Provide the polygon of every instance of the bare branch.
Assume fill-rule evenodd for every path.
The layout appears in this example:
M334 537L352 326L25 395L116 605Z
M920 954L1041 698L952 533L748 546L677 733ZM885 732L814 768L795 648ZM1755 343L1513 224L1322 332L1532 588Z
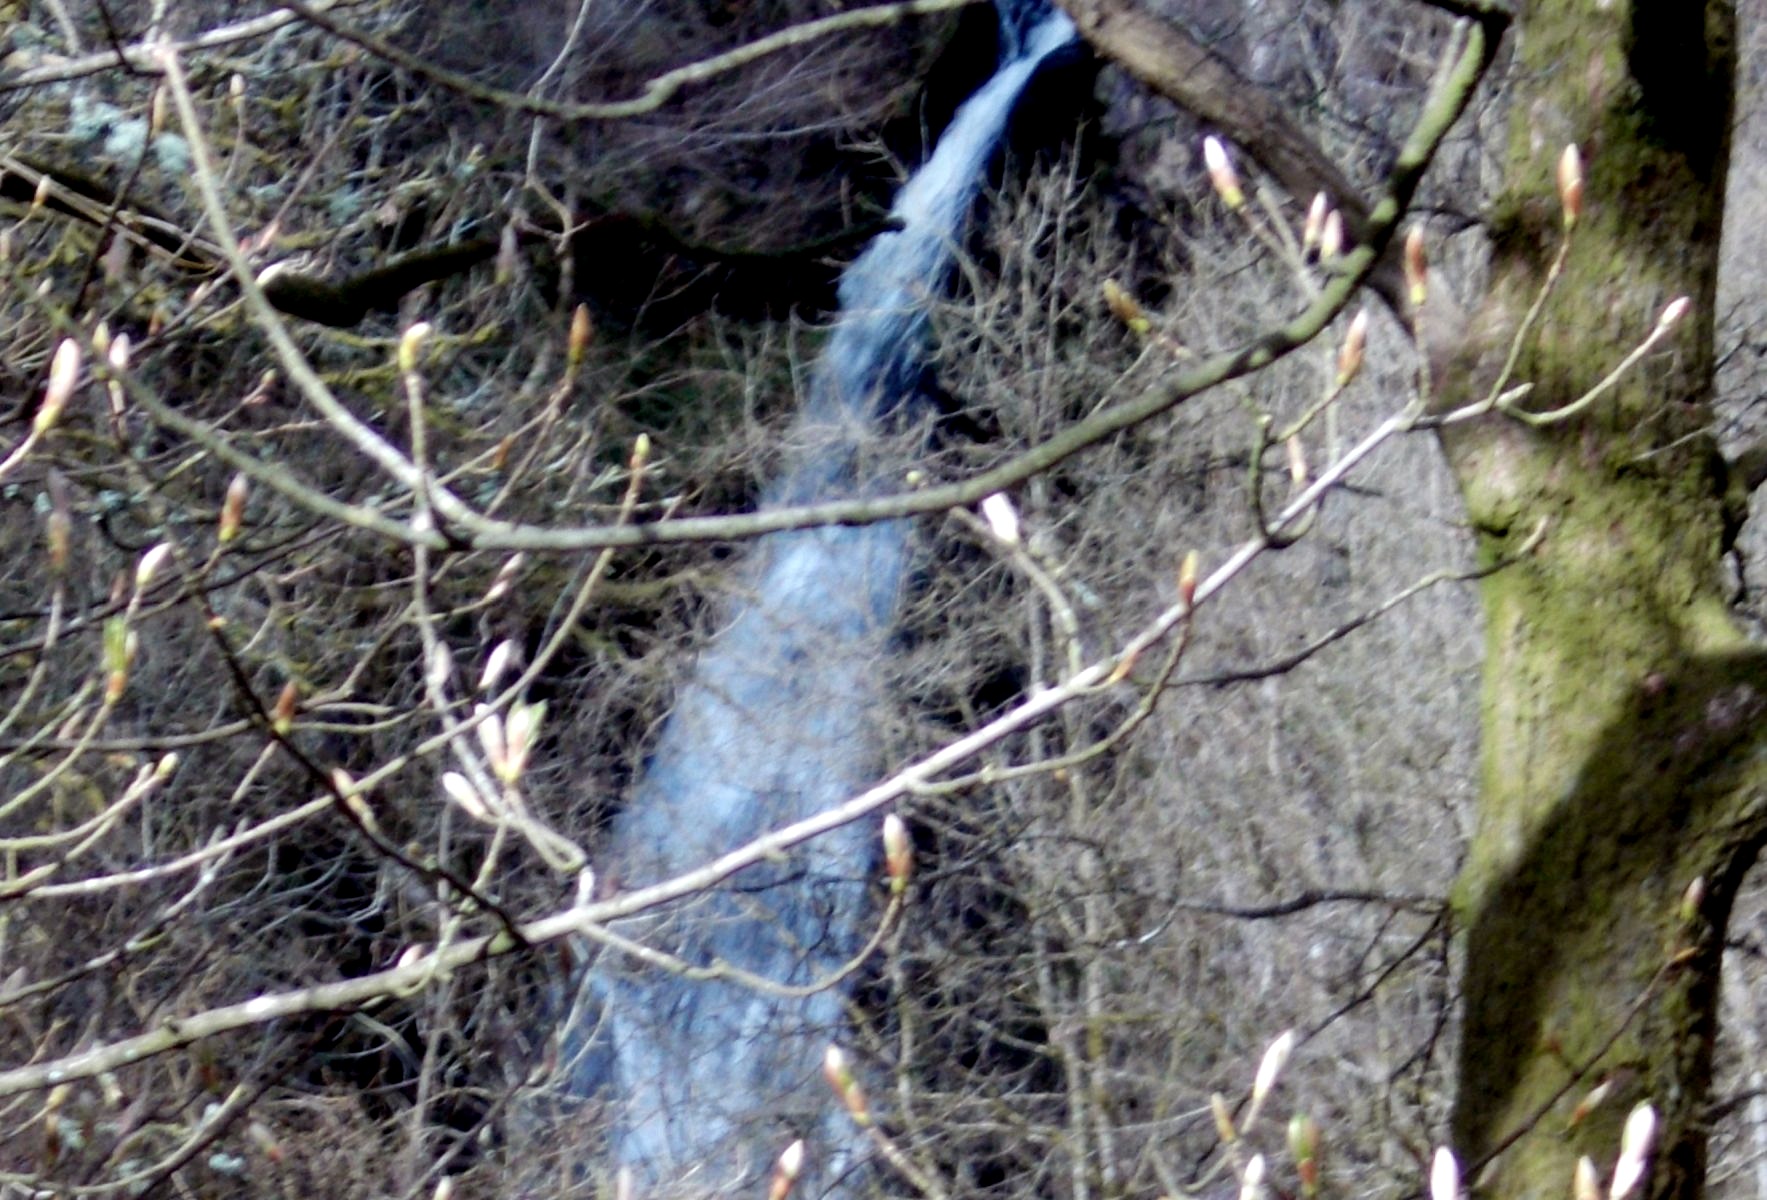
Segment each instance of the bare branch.
M1373 236L1370 207L1335 163L1292 121L1270 94L1239 77L1232 68L1172 22L1161 18L1134 0L1059 0L1089 42L1136 77L1200 119L1220 128L1264 167L1299 204L1305 205L1316 193L1324 192L1343 215L1357 244ZM1401 267L1396 256L1383 256L1368 281L1397 314L1409 310ZM1509 19L1506 11L1494 6L1446 3L1439 6L1481 20L1485 40L1494 44Z
M477 100L513 111L565 120L618 119L654 112L685 88L706 81L792 47L803 45L839 32L892 25L910 17L965 7L978 0L902 0L838 13L793 25L722 53L673 69L652 79L637 96L625 100L583 104L560 102L482 85L469 77L446 69L324 14L324 6L286 0L285 7L305 20L439 86Z
M85 77L125 65L136 71L156 71L157 66L152 57L157 45L143 41L115 50L98 52L25 70L6 78L0 78L0 94ZM298 17L284 7L266 14L217 28L188 39L170 43L175 53L188 53L217 48L267 35L294 22ZM312 7L320 12L351 6L361 0L318 0Z

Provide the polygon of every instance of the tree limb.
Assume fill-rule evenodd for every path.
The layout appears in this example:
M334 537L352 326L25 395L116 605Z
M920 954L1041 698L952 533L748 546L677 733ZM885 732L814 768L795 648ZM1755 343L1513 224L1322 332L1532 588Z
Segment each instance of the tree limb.
M1316 193L1324 192L1342 214L1352 237L1358 245L1370 237L1370 209L1351 180L1286 114L1269 93L1243 79L1224 61L1171 22L1154 15L1135 0L1058 0L1090 44L1151 88L1207 123L1217 126L1273 176L1298 204L1305 206ZM1395 252L1382 255L1368 282L1403 320L1409 311L1401 264ZM1492 5L1454 4L1449 8L1480 20L1487 39L1495 43L1509 19L1507 13Z
M85 77L123 65L138 71L150 70L153 47L143 41L116 49L93 53L24 70L8 77L0 77L0 94ZM215 48L267 35L297 20L295 14L283 8L263 15L216 28L190 38L169 43L174 52L185 53ZM355 0L315 0L314 9L324 11L360 1Z
M686 88L785 50L847 30L889 26L911 17L964 7L978 0L904 0L845 11L793 25L705 59L678 67L652 78L637 96L623 100L594 103L561 102L483 85L465 75L443 68L377 37L340 22L325 13L322 6L287 0L283 6L308 22L438 86L479 101L513 111L565 120L616 119L654 112Z

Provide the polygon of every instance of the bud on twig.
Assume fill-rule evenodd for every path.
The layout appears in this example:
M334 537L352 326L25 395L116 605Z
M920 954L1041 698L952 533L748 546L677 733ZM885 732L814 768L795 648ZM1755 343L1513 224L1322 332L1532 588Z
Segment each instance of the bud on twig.
M508 758L507 744L501 715L487 706L482 704L475 707L474 716L478 720L477 729L478 738L494 773L502 777Z
M280 1165L285 1159L285 1150L267 1127L259 1121L251 1121L247 1127L247 1134L267 1160L274 1165Z
M871 1117L866 1099L859 1084L853 1075L844 1052L837 1046L831 1044L826 1051L824 1061L824 1074L854 1121L862 1127L868 1127L871 1123Z
M1440 1147L1435 1151L1430 1177L1430 1200L1460 1200L1460 1175L1458 1163L1452 1151L1445 1147Z
M980 506L981 513L992 534L1001 542L1010 546L1018 545L1020 538L1019 518L1011 501L1004 493L994 493L983 499Z
M1574 1128L1580 1124L1597 1108L1609 1098L1614 1086L1614 1079L1609 1076L1582 1097L1574 1108L1567 1122L1567 1128Z
M1289 1122L1287 1133L1288 1148L1295 1164L1303 1195L1310 1198L1317 1195L1319 1180L1319 1125L1307 1114L1296 1114Z
M1210 1099L1210 1109L1219 1139L1225 1145L1231 1146L1238 1141L1239 1135L1224 1097L1219 1093L1212 1093Z
M71 338L64 338L53 355L44 398L33 421L33 432L41 436L55 425L77 382L81 367L82 353L79 343Z
M904 823L896 813L889 813L884 818L882 834L885 853L885 863L892 896L900 895L906 888L912 865L911 848Z
M450 771L443 774L440 781L446 795L472 818L487 823L492 823L495 819L480 793L465 776L458 772Z
M171 542L163 542L156 545L144 554L138 563L135 574L135 590L138 595L144 593L171 554L173 549Z
M1428 265L1422 225L1413 225L1407 233L1403 250L1403 262L1409 301L1413 307L1422 306L1427 296Z
M232 478L226 491L220 515L217 533L217 539L220 544L228 544L237 537L242 527L244 510L249 491L249 481L242 472Z
M507 743L507 755L502 768L496 771L505 784L514 784L519 781L531 756L546 709L545 701L512 704L504 730Z
M594 329L587 305L579 303L573 311L567 342L567 368L573 373L579 368L585 356L587 348L592 341Z
M791 1143L780 1155L776 1162L768 1194L768 1200L785 1200L798 1178L802 1167L805 1145L802 1139Z
M124 387L120 377L126 372L129 366L132 344L127 332L120 332L104 347L103 352L112 376L107 382L106 388L110 409L114 417L121 418L126 408Z
M1569 229L1575 225L1583 210L1584 184L1584 171L1579 149L1573 142L1567 145L1562 153L1557 166L1557 183L1565 227Z
M1620 1153L1615 1165L1610 1186L1610 1200L1625 1200L1643 1180L1655 1136L1657 1120L1654 1108L1647 1102L1634 1108L1628 1117L1623 1130Z
M1659 331L1666 331L1671 328L1682 319L1691 308L1691 299L1685 296L1674 299L1666 306L1659 318L1657 326Z
M1246 1164L1242 1176L1239 1200L1264 1200L1266 1193L1264 1182L1266 1171L1266 1163L1263 1154L1254 1154Z
M1579 1159L1575 1167L1573 1183L1573 1200L1600 1200L1600 1184L1598 1168L1591 1158L1584 1156Z
M1285 444L1285 451L1292 489L1297 492L1305 487L1309 479L1309 472L1303 444L1298 433L1288 438Z
M483 598L483 603L489 604L501 599L508 591L525 562L525 554L518 552L510 557L500 568L490 587Z
M1245 1127L1250 1128L1257 1113L1273 1089L1293 1050L1296 1039L1295 1030L1286 1031L1273 1041L1264 1054L1255 1076L1249 1111Z
M1363 361L1369 324L1367 308L1359 310L1351 322L1338 356L1336 385L1340 388L1344 387L1354 378L1361 368Z
M1342 214L1333 208L1325 217L1320 240L1320 262L1329 263L1341 256L1346 246L1346 236Z
M52 569L58 576L64 573L69 559L71 535L71 517L65 477L56 469L50 468L47 473L47 484L50 506L47 522L47 537L49 557Z
M432 325L424 321L419 321L408 328L401 337L397 351L397 365L400 372L407 375L413 373L417 369L419 352L424 341L433 331Z
M1178 590L1180 600L1187 610L1193 606L1197 587L1200 567L1198 551L1190 550L1186 554L1181 564L1178 576Z
M1679 920L1683 925L1692 923L1699 914L1706 892L1706 884L1703 875L1694 877L1685 890L1679 906L1678 915Z
M628 465L630 470L634 472L642 472L647 464L651 454L652 444L648 433L641 433L635 438Z
M116 703L126 688L130 669L138 652L139 640L135 631L129 628L123 615L110 617L105 623L103 633L103 654L106 677L104 696L106 703Z
M1324 192L1318 192L1314 197L1307 212L1303 225L1302 244L1303 254L1311 254L1320 247L1324 227L1329 208L1329 202Z
M283 687L273 708L271 716L272 731L279 736L286 736L291 732L294 720L298 710L299 688L295 680L289 680Z
M1120 285L1113 279L1106 279L1100 287L1109 312L1138 336L1144 336L1151 331L1152 325L1143 307Z
M505 639L496 646L487 658L478 686L480 692L489 693L497 687L513 660L516 649L515 643L511 640Z
M1204 139L1204 155L1206 168L1212 185L1225 204L1231 209L1237 211L1245 204L1245 197L1238 178L1223 144L1212 135Z
M363 828L370 833L378 833L378 824L367 798L359 789L352 775L342 767L334 767L330 774L331 786Z
M451 649L445 642L437 641L429 653L426 664L425 681L427 687L437 691L444 691L454 674L454 657Z

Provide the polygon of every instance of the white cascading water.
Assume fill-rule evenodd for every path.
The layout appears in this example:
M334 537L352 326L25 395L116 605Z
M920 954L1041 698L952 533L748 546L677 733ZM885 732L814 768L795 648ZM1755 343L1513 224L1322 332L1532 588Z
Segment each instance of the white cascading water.
M885 653L904 573L907 527L899 522L776 533L760 541L748 570L749 597L702 655L656 745L646 776L615 823L603 855L628 887L648 884L697 866L766 832L842 802L876 776L881 756L871 721L881 708ZM567 1033L575 1089L608 1105L611 1165L630 1168L641 1182L719 1193L750 1187L787 1142L806 1138L820 1188L832 1187L857 1145L849 1120L819 1076L822 1054L843 1028L841 988L787 997L724 980L691 981L604 953L592 971L583 1014ZM941 290L964 224L1017 99L1042 62L1075 38L1070 21L1041 0L1002 2L1003 62L993 77L961 107L930 158L903 187L891 212L900 227L878 236L842 276L840 314L814 371L804 410L792 433L792 467L766 498L770 506L865 493L900 480L907 463L865 465L866 445L919 387L928 301ZM622 925L620 932L700 965L722 962L784 985L801 987L845 964L865 939L877 831L868 825L837 830L795 850L786 860L752 867L691 903Z

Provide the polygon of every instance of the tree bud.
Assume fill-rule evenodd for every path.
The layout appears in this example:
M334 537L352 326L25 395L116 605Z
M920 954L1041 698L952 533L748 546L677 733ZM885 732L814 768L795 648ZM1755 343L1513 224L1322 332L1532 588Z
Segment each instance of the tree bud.
M1331 263L1343 254L1346 244L1346 235L1342 214L1334 208L1325 216L1320 242L1320 262Z
M71 338L64 338L53 355L44 398L33 420L33 431L39 435L44 434L55 425L78 380L82 361L82 353L79 343Z
M1151 322L1142 306L1120 285L1113 279L1106 279L1100 287L1109 311L1137 336L1145 336L1152 328Z
M172 553L173 547L170 542L161 542L145 553L139 561L135 573L135 589L138 594L145 592Z
M1458 1163L1452 1151L1445 1147L1439 1147L1434 1154L1430 1176L1430 1200L1460 1200L1460 1175Z
M408 328L401 337L397 351L397 365L400 372L408 375L416 370L418 363L418 356L423 343L433 331L432 325L424 321L419 321Z
M1239 1135L1225 1099L1220 1093L1212 1093L1210 1099L1210 1109L1219 1139L1225 1145L1232 1145L1238 1141Z
M294 719L298 710L299 689L296 681L290 680L284 685L272 710L272 729L278 736L285 736L292 730Z
M489 693L497 687L514 659L517 645L511 640L506 639L497 644L487 658L478 686L480 692Z
M980 506L981 513L990 531L998 540L1007 545L1017 545L1020 540L1020 527L1018 515L1009 497L1002 493L995 493L985 497Z
M1326 219L1330 206L1326 194L1319 191L1310 203L1303 226L1302 241L1303 254L1310 255L1319 249Z
M1591 1158L1584 1156L1579 1159L1574 1171L1573 1188L1573 1200L1600 1200L1600 1182L1598 1168Z
M1575 225L1583 210L1584 186L1584 175L1582 159L1578 147L1573 143L1566 146L1559 160L1557 170L1557 183L1565 227L1569 229Z
M780 1155L776 1162L768 1194L768 1200L783 1200L789 1194L798 1178L802 1168L805 1146L803 1139L791 1143Z
M220 515L217 536L218 541L224 545L235 539L242 528L244 510L249 491L249 482L244 473L233 476L226 491Z
M1403 262L1409 301L1413 307L1420 307L1426 299L1428 270L1423 230L1421 225L1413 225L1407 233L1403 250Z
M1204 155L1206 168L1212 185L1225 204L1231 209L1237 211L1245 204L1245 197L1236 172L1233 167L1225 148L1218 138L1211 135L1204 139Z
M568 369L573 372L579 368L584 358L587 348L592 341L594 330L587 305L580 303L574 309L570 325L567 344L567 361Z
M1288 1061L1296 1041L1296 1033L1291 1029L1280 1035L1267 1049L1256 1072L1252 1093L1251 1104L1254 1111L1261 1106L1270 1094Z
M911 848L904 823L896 813L889 813L884 818L882 834L885 853L885 863L892 895L899 895L905 890L912 866Z
M852 1073L844 1052L834 1045L830 1045L824 1058L824 1075L855 1122L863 1127L871 1125L871 1117L866 1099L858 1082Z
M489 807L476 787L460 772L448 771L441 776L440 783L447 796L473 819L491 824L495 819Z
M1336 385L1340 388L1346 386L1360 371L1363 361L1369 324L1368 309L1362 308L1352 320L1338 356Z
M1193 606L1197 587L1200 567L1200 559L1197 551L1191 549L1186 554L1181 564L1178 576L1178 589L1180 600L1187 609Z
M1238 1200L1264 1200L1267 1194L1264 1184L1266 1172L1266 1162L1263 1154L1254 1154L1246 1164L1242 1176Z
M1706 883L1703 875L1694 878L1683 892L1678 911L1678 918L1682 924L1690 924L1698 917L1706 894Z
M1296 1114L1290 1120L1287 1131L1288 1148L1297 1170L1304 1197L1317 1196L1319 1179L1319 1126L1313 1118L1305 1114Z
M1633 1192L1643 1180L1655 1136L1657 1120L1655 1110L1648 1102L1635 1107L1628 1117L1623 1130L1620 1154L1616 1161L1610 1186L1610 1200L1623 1200Z

